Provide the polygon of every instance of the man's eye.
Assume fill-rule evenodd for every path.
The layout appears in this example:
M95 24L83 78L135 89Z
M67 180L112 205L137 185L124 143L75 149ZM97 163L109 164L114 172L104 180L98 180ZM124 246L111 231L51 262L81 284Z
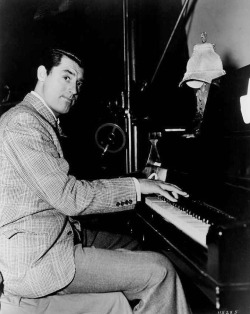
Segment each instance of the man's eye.
M69 76L65 76L64 79L69 82L70 81L70 77Z
M78 83L77 84L77 88L80 90L82 88L83 84L84 83L80 82Z

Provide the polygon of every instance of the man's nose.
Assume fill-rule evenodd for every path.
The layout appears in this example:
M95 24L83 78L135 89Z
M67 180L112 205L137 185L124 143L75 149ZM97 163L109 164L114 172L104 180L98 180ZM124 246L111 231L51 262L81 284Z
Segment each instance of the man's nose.
M77 85L76 84L72 84L70 87L70 90L71 94L76 95L78 92Z

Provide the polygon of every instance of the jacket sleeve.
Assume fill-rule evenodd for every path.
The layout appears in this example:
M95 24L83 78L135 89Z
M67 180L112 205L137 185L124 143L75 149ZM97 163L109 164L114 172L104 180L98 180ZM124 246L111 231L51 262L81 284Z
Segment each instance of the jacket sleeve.
M26 112L19 113L10 120L5 129L4 134L4 150L7 157L15 170L32 192L44 202L69 216L94 213L100 213L133 209L136 202L136 191L134 182L132 178L105 179L92 181L78 180L73 176L69 174L69 165L60 152L58 148L59 142L53 131L43 125L36 116Z

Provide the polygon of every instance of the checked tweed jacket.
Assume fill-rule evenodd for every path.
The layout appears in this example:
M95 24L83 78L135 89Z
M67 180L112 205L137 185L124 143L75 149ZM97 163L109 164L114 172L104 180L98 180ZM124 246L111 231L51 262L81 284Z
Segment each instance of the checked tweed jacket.
M0 270L3 274L5 291L12 294L33 298L47 295L65 287L73 278L75 272L74 257L74 244L72 228L68 217L93 213L100 213L133 209L136 202L136 191L133 178L122 178L118 179L86 181L77 179L69 174L69 166L63 155L56 131L56 121L52 114L34 94L28 93L22 102L6 112L0 119Z

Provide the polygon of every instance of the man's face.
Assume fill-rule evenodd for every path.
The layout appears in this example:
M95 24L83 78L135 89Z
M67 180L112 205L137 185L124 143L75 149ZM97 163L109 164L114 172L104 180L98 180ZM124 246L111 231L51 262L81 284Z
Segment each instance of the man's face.
M48 75L46 74L43 86L43 97L46 103L51 109L54 113L57 116L61 114L67 113L74 104L79 94L83 79L83 70L76 62L65 56L63 56L60 65L53 67L51 71Z

